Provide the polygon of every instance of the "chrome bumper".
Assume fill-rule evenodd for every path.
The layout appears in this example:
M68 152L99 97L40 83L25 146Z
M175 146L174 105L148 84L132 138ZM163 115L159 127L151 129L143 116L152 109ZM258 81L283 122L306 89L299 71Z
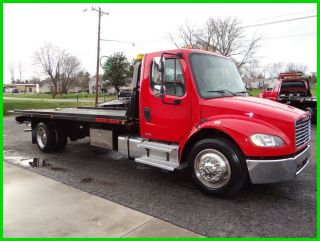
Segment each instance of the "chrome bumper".
M290 180L300 173L307 165L309 161L310 151L310 144L302 152L295 156L290 158L270 160L256 160L248 159L247 164L249 175L252 183L257 184L275 183Z

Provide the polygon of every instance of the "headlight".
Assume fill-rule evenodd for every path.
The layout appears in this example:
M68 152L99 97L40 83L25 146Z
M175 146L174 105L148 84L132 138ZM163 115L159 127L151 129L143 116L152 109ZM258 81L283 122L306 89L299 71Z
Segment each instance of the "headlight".
M257 146L262 147L276 147L284 145L284 142L280 137L271 135L263 134L255 134L251 136L250 137L251 141Z

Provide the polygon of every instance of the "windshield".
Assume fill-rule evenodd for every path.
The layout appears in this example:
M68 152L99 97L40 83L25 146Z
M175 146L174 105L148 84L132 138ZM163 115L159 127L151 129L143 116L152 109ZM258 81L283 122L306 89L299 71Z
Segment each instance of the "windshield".
M293 88L304 88L306 87L304 82L302 81L288 81L286 82L282 82L282 83L281 87L290 88L290 87Z
M243 95L247 95L247 92L238 71L235 66L233 62L223 57L216 56L208 54L196 53L192 53L190 56L190 60L191 66L198 90L201 97L206 98L211 98L224 96Z

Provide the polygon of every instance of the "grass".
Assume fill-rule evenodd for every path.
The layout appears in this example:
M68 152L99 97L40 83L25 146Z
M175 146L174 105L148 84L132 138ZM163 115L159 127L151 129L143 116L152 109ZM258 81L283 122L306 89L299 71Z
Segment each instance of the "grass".
M317 90L314 86L313 88L310 88L312 96L317 96Z
M249 90L250 95L253 96L257 96L264 90L260 89L251 89L253 90Z
M30 98L49 99L53 99L52 95L50 94L45 94L27 93L4 93L3 96L6 97L26 98ZM67 94L61 94L63 95L58 94L55 99L76 99L78 94L78 98L81 99L85 98L88 99L93 99L95 98L95 94L89 93L78 93L80 94L74 93L71 93ZM107 101L108 100L116 98L116 96L114 95L109 95L99 94L100 99L105 97Z
M78 102L80 103L74 102L56 102L40 100L35 101L11 100L3 100L3 115L9 115L12 110L18 109L22 110L31 109L50 109L61 108L72 107L87 106L91 106L95 105L91 102Z

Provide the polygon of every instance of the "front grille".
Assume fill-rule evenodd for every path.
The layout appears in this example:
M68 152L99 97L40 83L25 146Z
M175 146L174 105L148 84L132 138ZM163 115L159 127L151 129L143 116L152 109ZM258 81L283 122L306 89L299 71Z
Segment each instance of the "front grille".
M307 117L309 118L297 120L296 123L295 133L296 139L296 148L303 146L306 143L310 140L311 128L311 124L310 117Z

